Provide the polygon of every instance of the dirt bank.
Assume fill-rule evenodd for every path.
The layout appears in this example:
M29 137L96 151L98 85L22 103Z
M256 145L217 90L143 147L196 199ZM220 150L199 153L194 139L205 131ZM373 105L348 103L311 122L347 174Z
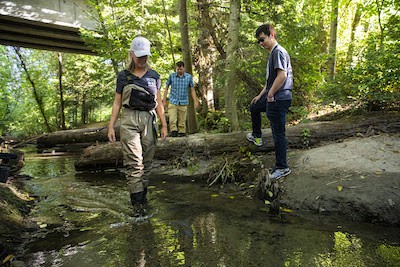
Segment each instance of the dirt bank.
M0 263L7 258L7 256L17 253L23 240L22 239L23 233L28 231L28 224L26 220L29 210L29 201L31 200L27 194L19 190L16 186L11 183L6 184L0 183L0 249Z
M283 189L282 204L295 210L308 211L325 214L339 214L353 220L400 225L400 134L389 135L383 134L365 138L361 137L348 139L342 142L331 144L308 150L298 150L289 152L292 169L292 174L282 180L280 184Z

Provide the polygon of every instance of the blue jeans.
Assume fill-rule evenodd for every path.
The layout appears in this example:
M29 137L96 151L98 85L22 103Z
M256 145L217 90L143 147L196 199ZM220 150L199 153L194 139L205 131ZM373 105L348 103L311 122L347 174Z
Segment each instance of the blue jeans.
M257 138L261 138L262 136L261 126L262 122L261 113L264 113L266 110L267 93L266 93L255 103L251 104L249 109L251 114L252 126L252 130L253 136Z
M275 167L278 169L288 168L287 162L287 158L286 154L287 146L285 133L286 115L288 111L291 104L292 100L277 100L273 102L267 102L267 116L270 122L271 129L274 141L276 162Z

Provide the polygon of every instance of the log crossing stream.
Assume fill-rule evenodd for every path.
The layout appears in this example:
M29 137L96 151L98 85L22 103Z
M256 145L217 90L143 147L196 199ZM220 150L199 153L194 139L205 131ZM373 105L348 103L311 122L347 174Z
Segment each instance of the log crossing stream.
M43 157L36 154L26 154L26 164L21 172L32 177L26 184L26 189L41 200L31 210L30 219L38 225L38 230L32 233L24 247L24 254L18 259L27 266L69 266L73 267L126 266L390 266L400 266L400 230L393 228L368 224L360 224L322 216L309 215L305 217L293 212L284 212L278 217L269 217L267 206L258 200L221 193L218 187L208 187L202 182L192 182L184 183L171 180L166 177L154 177L150 182L149 192L150 216L142 220L135 220L130 217L130 204L124 177L118 173L77 173L74 168L74 162L77 157L73 155L58 155Z

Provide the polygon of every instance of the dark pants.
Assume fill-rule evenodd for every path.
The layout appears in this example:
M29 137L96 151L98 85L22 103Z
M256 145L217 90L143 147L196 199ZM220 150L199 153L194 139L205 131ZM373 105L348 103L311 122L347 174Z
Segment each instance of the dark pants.
M265 112L266 112L266 103L267 93L265 93L260 99L260 100L255 103L251 104L249 109L250 109L252 124L252 128L253 128L252 132L254 137L258 138L262 138L261 125L262 121L261 114Z
M292 100L277 100L273 102L267 102L267 116L270 122L271 129L274 141L275 148L276 166L274 166L278 169L288 168L286 154L287 146L285 133L286 115L288 111L291 104Z

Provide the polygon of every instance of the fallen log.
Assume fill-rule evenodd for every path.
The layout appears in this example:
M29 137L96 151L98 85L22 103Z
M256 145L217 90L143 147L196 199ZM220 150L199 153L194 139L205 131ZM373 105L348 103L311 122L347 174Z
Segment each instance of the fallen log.
M99 143L103 143L108 141L107 134L108 129L105 125L104 127L89 128L59 131L43 135L37 139L37 149L40 151L49 148L55 148L59 147L59 150L66 151L70 150L69 148L73 146L80 147L81 149ZM114 129L115 129L118 140L119 138L119 125L115 125Z
M317 146L324 142L338 141L355 136L368 136L381 133L395 133L400 132L400 112L392 112L371 114L367 118L360 116L334 121L313 122L287 126L287 132L288 148L307 148ZM219 134L207 134L201 133L179 138L168 138L164 141L159 141L157 145L157 151L155 155L155 159L166 161L170 161L188 154L201 158L208 158L226 153L234 153L240 151L250 151L251 153L270 152L274 150L270 129L263 129L264 143L261 147L257 147L247 141L246 136L247 132L239 132ZM85 149L83 155L76 161L75 165L76 171L100 171L111 168L118 168L122 166L122 157L121 144L118 142L113 143L101 144L89 147Z

